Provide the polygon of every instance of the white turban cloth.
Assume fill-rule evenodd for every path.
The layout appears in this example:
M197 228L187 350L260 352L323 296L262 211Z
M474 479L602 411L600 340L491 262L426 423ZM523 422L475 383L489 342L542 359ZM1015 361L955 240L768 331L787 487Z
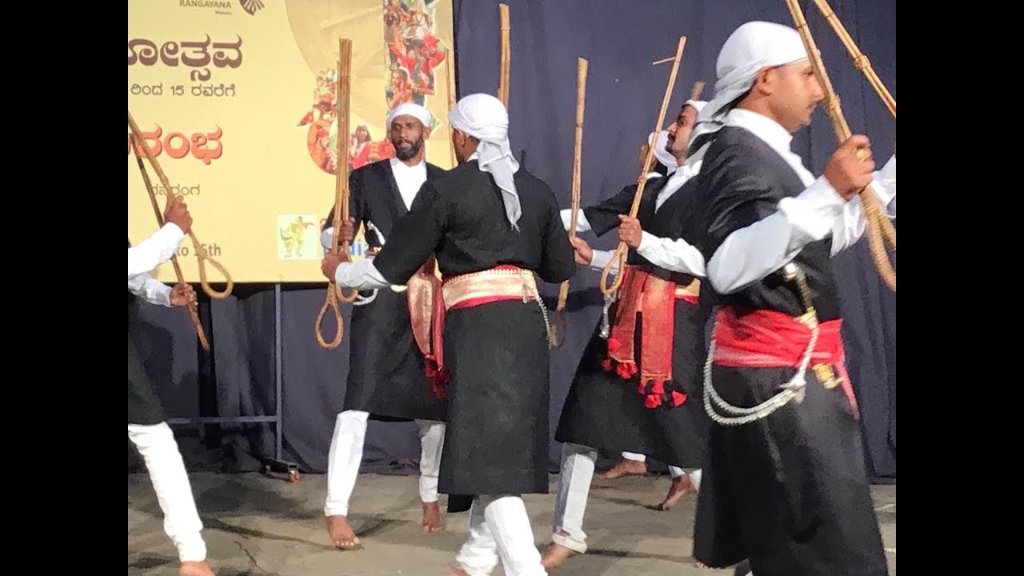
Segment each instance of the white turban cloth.
M742 25L731 34L724 44L717 58L715 93L714 98L699 110L697 122L690 139L690 146L700 137L717 131L723 126L724 119L734 101L751 89L760 71L765 68L785 65L807 59L807 52L799 34L795 29L779 24L753 20Z
M687 100L685 104L694 108L699 115L703 108L707 105L707 101L696 100Z
M391 125L395 118L405 115L411 116L419 120L423 126L428 128L432 126L432 116L426 108L420 105L410 102L406 102L394 107L389 113L387 119L387 128L390 129Z
M667 130L662 130L658 132L649 134L648 141L648 146L655 146L655 155L659 163L669 169L669 174L678 168L678 161L674 155L667 150L669 134ZM698 114L707 103L703 101L690 99L686 101L684 106L690 106L694 108Z
M674 155L667 150L669 132L666 130L662 130L656 133L651 133L648 138L648 145L654 147L655 156L658 162L667 168L672 172L678 167L678 162Z
M459 100L455 107L449 114L449 121L452 127L479 140L476 154L480 171L490 172L501 191L507 217L513 229L518 230L518 221L522 213L513 175L520 167L512 154L508 136L508 113L499 99L487 94L471 94Z

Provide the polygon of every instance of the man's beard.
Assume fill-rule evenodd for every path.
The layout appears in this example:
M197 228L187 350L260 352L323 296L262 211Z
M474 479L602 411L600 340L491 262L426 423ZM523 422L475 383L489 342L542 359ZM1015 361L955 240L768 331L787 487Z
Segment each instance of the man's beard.
M422 138L412 143L409 147L404 149L400 146L395 146L396 156L399 160L407 161L417 156L423 147L424 142Z
M684 162L685 162L688 156L687 149L678 152L673 149L675 144L675 138L673 135L669 140L665 146L665 152L669 153L677 162L680 166Z

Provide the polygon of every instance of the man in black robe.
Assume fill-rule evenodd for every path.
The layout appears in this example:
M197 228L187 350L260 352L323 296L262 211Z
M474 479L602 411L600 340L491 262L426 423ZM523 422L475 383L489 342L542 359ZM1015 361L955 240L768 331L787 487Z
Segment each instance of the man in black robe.
M628 216L637 186L629 186L600 204L583 209L576 231L592 230L599 235L618 227L620 240L631 248L615 305L608 310L610 326L597 328L581 360L560 417L555 439L563 443L561 468L551 541L543 556L545 567L556 568L572 555L587 552L583 519L598 452L630 452L654 457L670 465L673 484L661 507L666 510L699 486L704 450L707 417L700 402L700 373L704 358L704 329L708 314L700 299L700 279L704 274L704 256L690 243L699 231L699 223L691 221L693 178L700 170L699 163L686 163L686 144L701 102L692 100L683 105L664 145L676 164L670 176L648 179L636 219ZM609 261L613 253L593 250L579 236L573 240L578 262L602 269Z
M407 286L362 292L352 311L349 367L343 409L337 416L329 454L328 491L324 511L330 539L339 548L353 548L361 543L348 522L349 503L362 458L368 418L390 421L416 420L421 444L419 489L422 508L422 530L436 533L445 529L438 503L437 481L445 428L446 401L432 391L429 375L433 369L430 333L431 315L419 305L433 302L434 270L431 264L423 268ZM378 249L390 236L397 221L407 213L423 183L441 177L445 170L425 161L425 144L432 122L431 114L418 104L406 103L395 107L388 116L389 136L397 156L369 164L353 172L350 177L350 226L364 225L371 249ZM330 248L333 231L331 227L324 230L320 240ZM333 225L333 208L327 218L327 226Z
M865 217L857 193L870 183L883 207L895 198L895 156L880 173L875 173L867 137L855 135L840 145L817 180L790 149L791 135L806 125L823 94L797 31L767 22L750 22L737 29L724 44L717 61L716 97L702 111L690 146L704 159L695 194L707 227L697 243L707 262L708 278L719 298L705 389L705 407L713 420L705 478L698 497L694 557L711 567L725 567L746 559L755 576L881 576L888 572L865 470L855 396L844 365L839 298L829 258L855 242L865 230Z
M342 263L346 255L327 255L322 265L324 275L341 285L365 289L404 283L433 253L444 278L445 325L440 373L451 375L446 385L449 408L438 490L447 494L474 494L468 539L458 555L456 573L474 576L490 574L500 561L509 576L545 575L521 494L548 492L549 345L546 311L537 291L535 275L545 282L558 283L570 278L575 270L573 252L559 218L556 197L545 183L518 166L509 148L507 111L498 99L481 93L464 97L450 113L454 146L461 165L441 178L425 184L412 207L373 262Z

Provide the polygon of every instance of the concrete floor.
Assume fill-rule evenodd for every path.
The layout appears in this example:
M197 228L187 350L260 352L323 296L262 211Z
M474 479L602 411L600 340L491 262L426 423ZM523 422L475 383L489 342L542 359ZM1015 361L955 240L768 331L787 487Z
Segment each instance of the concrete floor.
M420 532L420 510L416 477L360 474L353 498L350 520L363 541L364 550L342 552L328 543L322 509L326 487L325 475L305 475L296 484L260 474L223 474L203 472L190 475L205 530L211 564L219 576L365 576L406 575L444 576L467 532L468 513L447 516L448 529L444 534L427 535ZM691 557L695 499L689 498L668 513L646 508L661 501L670 484L667 476L649 475L608 481L595 478L585 523L590 551L571 560L552 574L562 576L649 575L696 576L731 576L733 571L700 569ZM162 530L162 515L146 473L128 474L128 576L177 575L176 551ZM872 487L891 574L896 575L896 486ZM525 499L538 546L549 540L553 495L528 495ZM558 476L551 476L552 493Z

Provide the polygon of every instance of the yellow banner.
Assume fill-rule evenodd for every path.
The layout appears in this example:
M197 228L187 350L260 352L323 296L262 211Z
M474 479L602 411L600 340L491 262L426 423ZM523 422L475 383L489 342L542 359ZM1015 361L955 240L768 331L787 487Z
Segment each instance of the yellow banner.
M128 0L128 107L175 192L184 196L194 219L193 232L213 257L226 267L235 282L296 282L325 281L318 266L323 253L318 232L335 199L335 177L338 152L335 113L339 37L352 39L350 134L346 136L350 170L394 155L385 126L388 109L408 100L425 105L436 118L426 146L428 161L443 167L453 166L447 126L449 54L453 54L451 0ZM128 138L128 231L130 240L138 243L157 229L157 221ZM177 252L187 282L199 282L195 250L187 237ZM145 162L162 212L166 194L150 164ZM169 263L154 273L161 281L175 281ZM360 237L352 247L353 260L361 259L367 247ZM209 270L211 283L222 280Z

